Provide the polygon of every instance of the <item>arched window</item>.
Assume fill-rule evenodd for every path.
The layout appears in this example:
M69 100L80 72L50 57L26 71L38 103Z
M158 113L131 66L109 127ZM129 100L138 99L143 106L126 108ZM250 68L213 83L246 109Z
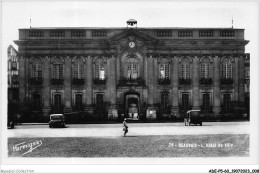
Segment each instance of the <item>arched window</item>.
M160 62L159 69L160 67L159 72L159 79L169 79L170 77L170 64L168 59L162 59Z
M62 58L56 58L52 60L52 79L63 79L63 63L61 59Z
M211 63L209 58L204 58L201 62L201 78L207 79L211 78Z
M181 62L180 63L180 78L183 79L190 79L190 60L187 58L182 58Z
M224 79L232 79L232 60L229 58L224 58L222 62L222 66L221 77Z
M31 68L31 78L41 79L42 77L42 64L40 60L39 59L35 59L32 61Z
M126 67L127 73L127 78L130 79L135 79L139 77L139 64L137 59L133 58L128 58L126 62L127 69Z
M104 80L105 78L105 61L101 58L99 58L95 60L94 65L94 70L95 74L94 74L96 79Z
M76 79L83 79L83 65L84 67L83 60L81 58L77 58L72 62L74 62L73 65L73 78Z

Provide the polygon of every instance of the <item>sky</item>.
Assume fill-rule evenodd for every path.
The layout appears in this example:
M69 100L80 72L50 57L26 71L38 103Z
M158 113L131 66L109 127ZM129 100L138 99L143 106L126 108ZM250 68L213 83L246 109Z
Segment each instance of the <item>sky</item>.
M45 2L34 2L24 1L20 2L12 1L11 2L3 1L2 6L2 29L3 33L2 38L2 49L5 50L11 43L16 49L17 47L12 40L18 40L18 28L30 28L30 18L31 20L31 27L126 27L126 21L129 19L136 19L138 23L138 27L197 27L201 28L206 27L232 27L232 17L234 28L245 28L245 39L250 40L250 44L246 47L246 51L250 53L253 48L254 40L252 39L256 36L251 34L256 32L256 29L258 10L255 2L208 2L198 1L193 2L189 1L179 2L169 2L165 1L159 2L154 1L150 2L130 2L126 1L122 2L104 2L100 1L94 2L89 1L85 2L81 1L77 2L67 1Z

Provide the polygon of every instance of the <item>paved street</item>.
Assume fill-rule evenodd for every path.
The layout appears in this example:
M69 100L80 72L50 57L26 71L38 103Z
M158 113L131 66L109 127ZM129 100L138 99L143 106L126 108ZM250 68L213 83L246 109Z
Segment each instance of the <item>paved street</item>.
M250 122L204 122L202 126L184 126L184 123L129 123L129 131L128 136L136 136L159 135L194 135L202 134L200 135L211 134L249 134L249 130ZM122 136L123 133L122 128L122 124L67 124L65 128L51 128L46 124L23 124L15 126L15 129L8 129L8 137L115 137Z

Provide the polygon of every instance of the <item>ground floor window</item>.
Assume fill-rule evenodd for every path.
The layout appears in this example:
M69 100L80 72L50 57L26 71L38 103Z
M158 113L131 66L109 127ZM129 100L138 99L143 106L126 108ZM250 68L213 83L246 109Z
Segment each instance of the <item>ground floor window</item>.
M77 110L81 110L82 108L82 94L76 94L75 97L75 109Z
M223 110L230 110L231 108L231 94L223 94Z
M55 94L54 97L54 108L55 110L59 110L62 109L61 96L61 94Z
M36 93L34 94L33 95L33 108L32 109L36 111L40 110L41 106L41 95L37 93Z
M183 94L181 95L182 97L182 106L181 104L182 110L188 110L189 108L189 94Z
M208 93L204 93L203 96L203 101L202 110L209 110L210 108L210 94Z
M103 102L104 98L103 100L103 94L96 94L96 106L95 110L96 108L96 113L100 119L102 119L104 114L104 100Z
M168 106L168 94L161 94L161 104L162 112L165 113L167 112Z

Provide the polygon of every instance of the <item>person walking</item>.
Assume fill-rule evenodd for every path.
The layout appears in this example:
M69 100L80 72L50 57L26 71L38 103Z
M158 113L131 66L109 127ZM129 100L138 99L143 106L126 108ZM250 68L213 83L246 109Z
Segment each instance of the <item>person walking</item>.
M128 126L126 121L128 120L125 118L123 124L124 138L126 135L127 132L128 134Z

